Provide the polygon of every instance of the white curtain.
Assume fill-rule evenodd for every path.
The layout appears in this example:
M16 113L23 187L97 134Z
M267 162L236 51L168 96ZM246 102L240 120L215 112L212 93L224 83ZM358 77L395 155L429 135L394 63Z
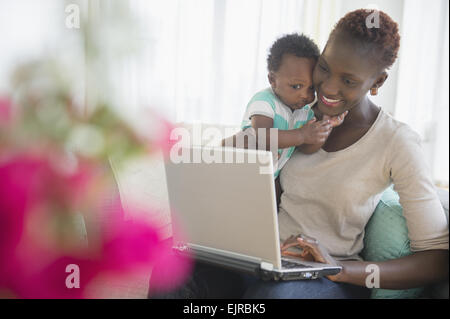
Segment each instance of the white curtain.
M130 0L128 9L134 22L138 25L137 32L126 37L136 37L142 49L137 53L114 63L116 71L112 91L128 110L136 110L143 104L161 111L172 121L198 122L236 125L240 123L247 102L255 92L268 86L266 66L266 58L269 47L276 38L286 33L303 32L316 40L321 49L325 43L332 25L339 17L339 1L327 0L166 0ZM103 16L105 10L98 10Z
M17 64L26 62L42 54L51 54L57 47L56 43L59 41L60 26L57 21L58 13L64 13L64 7L56 0L37 1L31 0L10 1L4 0L0 0L0 34L1 38L0 47L0 95L7 94L10 86L10 73L13 71Z
M266 60L268 49L275 39L285 33L302 32L314 39L322 50L334 24L346 11L368 6L364 1L320 0L131 0L112 0L106 1L90 0L99 4L98 13L107 26L114 24L127 13L135 26L129 31L120 33L124 36L123 47L139 47L134 53L125 55L119 59L111 56L106 59L112 62L105 73L110 75L100 82L112 82L108 95L118 102L125 115L144 106L154 108L174 122L195 122L234 125L239 124L247 102L256 91L268 86L266 66ZM406 0L394 7L379 1L380 9L393 8L403 11L400 28L402 35L397 75L390 79L395 90L391 92L394 114L396 118L407 123L422 135L426 153L435 181L448 186L449 141L448 135L448 0ZM104 47L102 52L113 52L118 50ZM108 12L117 12L107 21ZM125 22L119 29L124 30Z
M407 123L417 131L422 137L426 153L433 176L438 183L448 187L449 175L449 50L449 0L435 0L431 1L415 0L407 0L404 5L402 26L403 32L401 42L400 62L397 89L397 98L395 112L396 118Z
M44 0L37 5L34 0L0 1L0 25L3 32L0 57L0 95L7 91L8 74L17 63L42 54L54 54L66 59L73 71L84 74L84 81L74 81L82 98L91 104L98 100L113 104L127 116L146 107L152 107L174 122L197 122L235 125L239 124L247 102L256 91L268 86L266 66L267 51L275 39L285 33L302 32L314 39L322 50L334 23L348 11L367 6L370 2L359 0L67 0ZM385 103L398 119L407 123L422 135L432 173L436 181L448 186L449 174L449 126L448 122L449 100L448 80L449 76L449 12L447 0L407 0L395 2L376 0L380 8L398 17L402 38L397 70L391 70L390 84L392 89ZM82 30L73 30L64 28L65 4L77 3L81 9ZM80 31L90 36L84 43L84 48L79 48L82 39Z

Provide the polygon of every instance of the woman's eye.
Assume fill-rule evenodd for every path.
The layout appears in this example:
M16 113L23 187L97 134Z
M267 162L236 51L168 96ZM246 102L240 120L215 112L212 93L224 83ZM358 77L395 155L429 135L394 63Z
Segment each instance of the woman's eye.
M302 87L302 85L298 84L300 85L292 85L292 88L295 89L301 89Z

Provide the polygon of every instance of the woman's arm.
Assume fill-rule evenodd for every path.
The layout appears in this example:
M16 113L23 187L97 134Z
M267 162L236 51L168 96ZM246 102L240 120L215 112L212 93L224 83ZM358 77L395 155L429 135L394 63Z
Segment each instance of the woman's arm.
M395 189L399 195L399 201L403 209L403 215L406 220L412 253L408 256L388 261L373 263L379 266L381 288L396 289L402 289L422 286L448 278L448 224L440 202L435 191L429 170L425 162L419 136L407 126L400 128L392 138L390 157L387 167ZM343 262L344 270L341 278L346 282L357 284L364 284L365 267L372 262Z
M303 249L302 255L294 254L298 257L328 264L341 266L342 270L339 274L331 276L327 276L331 281L347 283L362 286L367 286L366 281L370 275L376 276L373 269L376 268L379 275L379 288L388 289L406 289L424 286L444 280L448 278L449 265L448 258L448 250L432 250L416 252L408 256L381 262L359 261L336 261L318 241L311 238L305 238L299 237L295 238L291 238L281 246L283 255L294 255L288 252L289 247L297 246Z
M380 277L380 287L391 289L404 289L423 286L448 278L448 222L434 187L420 143L420 137L405 125L398 125L384 149L388 155L383 165L383 171L386 181L392 180L395 189L399 195L399 200L403 210L403 216L406 221L412 254L408 256L381 262L362 261L336 261L319 242L298 239L297 243L304 251L303 258L310 257L317 261L343 266L343 271L335 276L327 276L331 280L365 286L370 270L369 264L378 266ZM294 242L283 245L282 250L285 255L290 245L296 245L295 240Z
M447 250L431 250L427 251L416 252L408 256L396 259L380 262L342 261L337 263L344 267L340 274L334 280L338 282L343 282L362 286L366 286L366 280L373 270L369 265L374 265L378 266L379 272L379 280L380 288L387 289L406 289L424 286L444 280L448 280L449 266L448 259L449 255Z

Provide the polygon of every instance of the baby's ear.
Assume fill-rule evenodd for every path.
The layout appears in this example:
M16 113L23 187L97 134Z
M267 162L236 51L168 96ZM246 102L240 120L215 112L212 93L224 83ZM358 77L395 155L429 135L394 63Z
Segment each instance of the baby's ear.
M271 83L272 88L275 88L276 86L275 76L273 72L271 70L268 74L268 78L270 85Z

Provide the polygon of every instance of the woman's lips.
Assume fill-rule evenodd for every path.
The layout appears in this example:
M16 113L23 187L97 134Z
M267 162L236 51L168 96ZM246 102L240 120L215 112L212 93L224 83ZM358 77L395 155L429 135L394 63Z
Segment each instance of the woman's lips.
M321 95L320 96L320 100L326 105L330 107L336 107L340 104L341 100L337 100L326 98L325 96Z

